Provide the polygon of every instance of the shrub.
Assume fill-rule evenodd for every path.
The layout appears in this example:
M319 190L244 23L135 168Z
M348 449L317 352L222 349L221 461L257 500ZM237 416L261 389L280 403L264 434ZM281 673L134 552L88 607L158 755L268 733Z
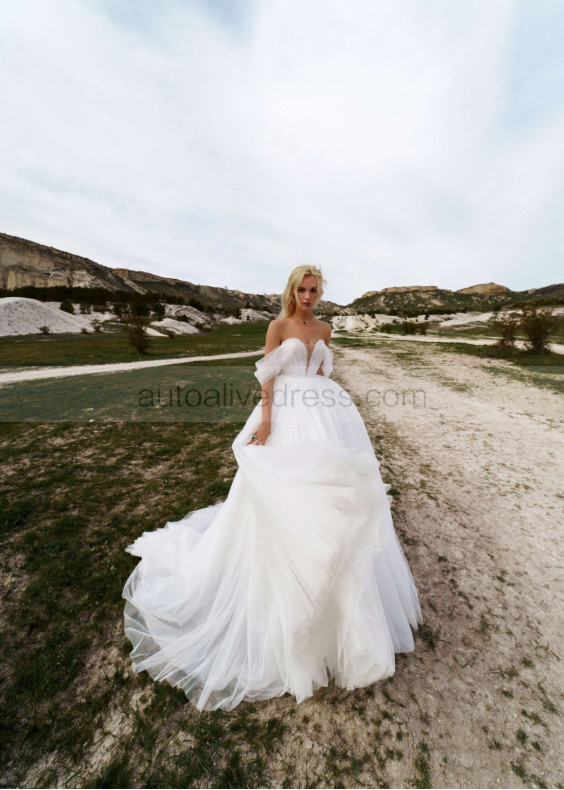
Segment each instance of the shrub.
M70 299L66 299L61 302L60 306L60 310L64 311L71 314L75 314L75 311L74 306L71 300Z
M414 322L409 321L405 319L402 323L401 328L403 334L417 334L417 328Z
M502 313L495 313L490 317L486 323L488 326L492 327L494 331L500 335L499 340L493 345L493 349L496 353L505 354L510 354L514 353L516 336L520 323L520 319L518 315L511 313L500 312Z
M138 317L132 319L132 321L127 325L128 337L130 343L137 352L141 354L146 354L150 344L150 339L145 329L145 325L141 319Z
M44 334L50 334L50 327L46 325L42 325L44 326L39 327L40 331Z
M188 301L188 305L193 307L201 311L205 310L201 301L193 297L191 297Z
M88 329L86 327L82 327L81 329L81 333L86 334L88 334Z
M546 353L550 351L550 347L548 341L549 336L562 325L562 318L553 314L553 307L545 306L541 307L531 304L526 304L522 306L522 312L520 326L523 330L527 338L526 347L527 351L534 353Z

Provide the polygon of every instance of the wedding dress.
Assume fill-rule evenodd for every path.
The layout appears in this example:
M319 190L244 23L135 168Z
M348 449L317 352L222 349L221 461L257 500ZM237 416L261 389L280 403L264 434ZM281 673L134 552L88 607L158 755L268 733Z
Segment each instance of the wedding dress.
M414 651L413 633L423 621L415 583L393 526L389 495L362 418L348 393L331 379L333 352L321 339L311 346L292 336L257 361L255 375L262 384L273 377L271 432L264 445L247 444L262 420L262 405L257 403L232 445L238 468L226 499L138 537L125 551L142 558L124 584L124 631L134 647L130 654L135 672L147 671L154 679L180 688L198 709L233 708L244 700L261 700L291 692L299 703L333 677L337 685L351 690L395 674L395 653Z

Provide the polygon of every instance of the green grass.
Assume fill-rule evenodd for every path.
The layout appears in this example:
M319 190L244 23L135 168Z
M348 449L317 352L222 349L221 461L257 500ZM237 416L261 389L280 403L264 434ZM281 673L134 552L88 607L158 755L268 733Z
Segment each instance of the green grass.
M0 534L3 540L2 572L14 582L4 590L2 645L3 666L1 741L16 751L20 775L44 754L57 751L66 761L79 761L85 749L91 744L110 703L118 700L126 708L134 687L156 685L142 676L139 681L123 675L131 646L122 633L123 601L120 591L137 561L123 549L145 530L152 530L223 497L234 473L234 460L227 450L237 428L234 424L190 425L118 424L76 426L62 423L44 426L0 425L0 465L4 472L13 467L15 475L3 474L0 486ZM93 655L102 657L116 643L122 654L114 667L97 677L96 662L91 680L86 672ZM162 696L165 715L187 701L171 687L156 686ZM116 772L129 782L124 765L113 767L103 782L113 781Z
M0 420L6 422L76 421L80 422L118 420L123 421L169 421L209 422L245 420L251 406L260 400L260 388L254 374L254 357L216 360L213 365L197 362L111 373L89 374L10 384L0 387ZM258 359L264 352L265 323L249 322L235 327L219 325L212 331L192 336L157 339L147 355L134 354L123 334L97 335L63 335L48 337L30 337L0 340L0 359L19 366L43 364L57 365L88 364L175 358L256 350Z
M186 335L171 337L152 337L147 354L140 354L132 348L123 329L113 326L101 333L84 334L30 335L0 338L0 363L2 367L19 366L97 364L145 360L246 351L263 348L267 324L263 322L246 322L234 325L220 323L211 330L192 335Z
M0 420L4 422L48 422L52 421L95 422L119 421L132 422L194 422L245 421L252 407L261 400L260 384L254 375L254 357L215 360L213 364L198 362L116 372L89 374L14 383L0 387Z

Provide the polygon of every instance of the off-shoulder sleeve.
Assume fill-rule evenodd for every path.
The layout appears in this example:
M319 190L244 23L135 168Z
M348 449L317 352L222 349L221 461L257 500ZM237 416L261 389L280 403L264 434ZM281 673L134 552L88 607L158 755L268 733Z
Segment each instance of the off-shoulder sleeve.
M322 364L323 372L324 376L329 377L329 376L333 370L333 350L324 344L324 359Z
M269 380L281 372L285 355L285 347L281 344L276 347L270 352L256 362L256 369L254 374L262 385Z

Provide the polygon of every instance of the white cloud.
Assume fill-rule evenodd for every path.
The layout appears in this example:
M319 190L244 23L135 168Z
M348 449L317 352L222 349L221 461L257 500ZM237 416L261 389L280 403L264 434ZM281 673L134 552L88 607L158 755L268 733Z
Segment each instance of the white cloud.
M555 94L553 111L518 133L505 122L511 101L508 57L519 5L512 0L420 3L416 0L267 0L247 5L245 26L204 14L202 3L171 2L140 31L105 13L99 0L5 0L0 7L0 95L4 118L1 147L3 231L83 254L108 265L130 266L198 282L268 293L280 291L292 266L309 261L320 264L328 281L327 297L344 304L367 290L401 284L433 284L454 289L493 279L518 290L555 281L563 233L557 220L564 203L562 192L564 102ZM542 82L542 59L536 81Z

